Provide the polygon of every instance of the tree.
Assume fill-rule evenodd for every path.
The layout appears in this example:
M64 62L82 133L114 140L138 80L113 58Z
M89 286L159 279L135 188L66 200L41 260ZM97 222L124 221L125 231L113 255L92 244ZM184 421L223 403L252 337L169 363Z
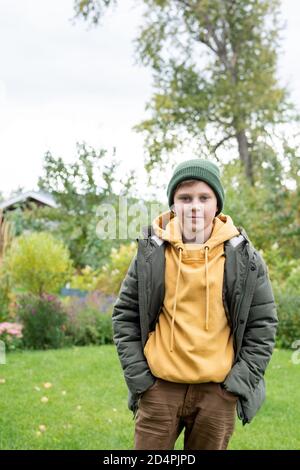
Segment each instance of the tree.
M52 194L59 206L58 209L38 209L31 211L30 218L32 223L39 224L44 217L50 230L49 221L52 221L52 231L61 237L68 247L76 267L82 267L89 263L95 267L101 265L102 258L109 255L111 247L114 243L110 239L108 242L97 239L96 230L97 217L95 212L100 204L107 202L114 204L117 197L114 192L114 184L118 182L124 195L128 193L133 185L133 175L126 177L124 181L116 181L116 173L117 163L114 154L109 160L105 158L107 153L105 149L96 150L83 143L77 145L77 159L71 164L65 163L61 157L56 158L48 151L45 156L44 167L44 175L39 178L39 188ZM94 258L93 263L90 254L92 251ZM38 229L44 226L44 222ZM94 257L97 252L97 258Z
M279 0L144 0L144 23L136 40L136 50L139 60L153 69L155 92L147 107L151 114L150 118L143 121L135 128L145 135L148 152L147 170L157 167L167 158L169 152L187 143L194 142L198 153L218 156L219 149L235 147L247 179L252 185L259 176L259 170L262 162L261 149L270 147L274 128L279 124L289 122L296 117L288 100L288 92L279 85L276 77L277 53L280 37ZM116 0L75 0L75 14L97 24L105 9L116 4Z
M61 157L55 158L49 151L45 154L44 163L44 175L39 178L38 185L40 189L51 193L58 204L69 212L67 214L79 216L87 214L89 208L99 203L112 194L113 190L113 184L115 180L115 172L117 164L114 154L108 163L104 160L107 152L104 149L96 150L84 143L77 145L77 160L69 164L65 163Z

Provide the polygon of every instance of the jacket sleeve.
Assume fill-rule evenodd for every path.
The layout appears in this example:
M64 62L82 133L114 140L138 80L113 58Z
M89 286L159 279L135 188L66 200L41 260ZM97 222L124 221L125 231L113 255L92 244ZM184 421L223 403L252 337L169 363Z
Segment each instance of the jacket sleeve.
M122 283L118 297L113 308L112 321L114 334L113 339L116 346L120 361L128 388L132 395L136 397L143 392L153 384L155 379L150 370L143 352L141 337L139 310L138 285L137 268L137 255L135 255L130 265L127 273Z
M225 388L239 395L244 399L248 399L263 377L267 366L269 362L274 348L276 332L278 322L274 297L270 281L266 264L259 253L255 251L258 261L258 275L245 329L240 352L237 360L226 379L224 383Z

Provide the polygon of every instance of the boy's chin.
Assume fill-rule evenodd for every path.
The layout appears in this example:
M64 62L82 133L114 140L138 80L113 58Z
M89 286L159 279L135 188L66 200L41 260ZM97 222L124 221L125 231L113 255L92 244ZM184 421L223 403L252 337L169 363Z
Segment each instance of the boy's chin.
M194 243L203 244L204 242L204 231L202 230L197 231L193 230L189 231L185 231L184 234L184 238L186 243Z

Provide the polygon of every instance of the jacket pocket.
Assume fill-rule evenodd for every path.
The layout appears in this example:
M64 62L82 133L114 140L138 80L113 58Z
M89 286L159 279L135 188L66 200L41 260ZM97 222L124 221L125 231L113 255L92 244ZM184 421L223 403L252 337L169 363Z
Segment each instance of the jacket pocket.
M143 392L141 393L139 397L142 398L144 395L145 394L150 391L151 391L156 388L158 381L158 379L155 379L155 382L147 389Z
M236 402L239 398L239 396L225 389L222 383L219 383L219 389L221 396L229 400L234 401Z
M265 382L263 376L258 383L254 390L250 391L246 399L240 399L239 414L240 420L242 418L243 424L250 423L254 417L261 407L265 399Z

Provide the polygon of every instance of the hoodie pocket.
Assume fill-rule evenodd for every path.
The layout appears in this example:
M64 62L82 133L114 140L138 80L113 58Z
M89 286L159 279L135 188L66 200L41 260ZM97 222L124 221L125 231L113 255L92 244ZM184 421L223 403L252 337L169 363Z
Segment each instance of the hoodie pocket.
M149 341L152 334L154 334L154 331L150 332L149 332L147 341L146 341L143 352L144 352L145 357L146 356L148 347L149 345Z

